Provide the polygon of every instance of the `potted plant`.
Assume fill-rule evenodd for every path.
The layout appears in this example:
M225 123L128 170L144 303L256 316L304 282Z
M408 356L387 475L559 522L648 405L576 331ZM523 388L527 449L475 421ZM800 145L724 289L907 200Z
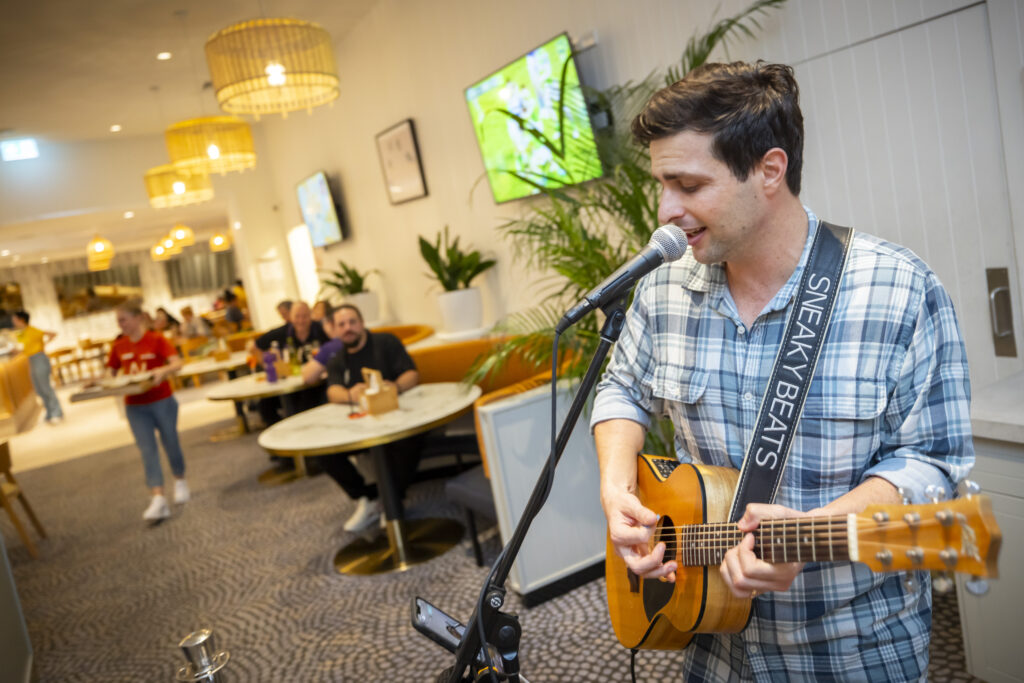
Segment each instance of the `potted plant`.
M439 233L433 243L419 236L420 252L432 272L432 276L440 283L444 291L438 298L441 313L443 333L451 337L474 333L482 328L483 318L482 303L479 290L470 284L475 278L495 265L496 261L492 259L484 259L478 250L464 251L459 244L459 238L450 239L448 225Z
M369 275L380 272L374 269L361 273L355 268L339 260L335 271L327 271L327 276L322 280L320 293L328 292L328 298L340 299L357 307L368 324L377 322L379 318L379 301L376 292L371 291L366 288L366 279Z

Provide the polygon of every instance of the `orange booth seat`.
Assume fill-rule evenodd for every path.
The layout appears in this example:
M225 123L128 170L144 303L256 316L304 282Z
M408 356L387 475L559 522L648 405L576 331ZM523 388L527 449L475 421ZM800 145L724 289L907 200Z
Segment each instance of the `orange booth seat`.
M397 337L406 346L429 337L434 333L434 328L430 326L422 324L411 324L407 325L383 326L370 329L375 333L389 333Z
M429 346L408 350L417 367L420 383L462 381L470 369L478 359L503 344L504 338L485 338ZM544 369L517 357L509 360L501 370L486 377L480 384L481 389L484 394L516 383L531 377Z

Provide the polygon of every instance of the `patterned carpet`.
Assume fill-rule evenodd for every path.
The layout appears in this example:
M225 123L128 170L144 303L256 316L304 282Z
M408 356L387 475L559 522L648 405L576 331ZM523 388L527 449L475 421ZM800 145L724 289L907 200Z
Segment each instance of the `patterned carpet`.
M140 518L147 499L136 449L128 446L25 473L19 477L51 538L41 543L41 560L31 560L4 514L0 520L35 653L34 680L43 683L90 681L171 681L183 660L176 645L185 634L201 627L213 627L220 645L232 654L223 679L230 682L383 681L430 681L451 662L451 656L419 635L410 626L410 599L417 594L465 620L487 571L474 566L468 540L440 558L400 574L371 577L344 577L332 572L332 554L352 537L340 528L353 506L325 475L278 487L263 487L255 479L269 462L252 437L213 444L208 437L226 423L182 433L194 499L159 526L147 528ZM524 637L521 654L524 672L532 683L628 680L629 656L616 642L608 620L602 579L527 611L513 594L508 609L521 615ZM955 595L938 599L930 681L965 681ZM445 501L439 480L414 485L408 507L410 517L459 516ZM639 681L672 680L677 654L645 652L638 657ZM494 535L484 548L491 560L499 549Z

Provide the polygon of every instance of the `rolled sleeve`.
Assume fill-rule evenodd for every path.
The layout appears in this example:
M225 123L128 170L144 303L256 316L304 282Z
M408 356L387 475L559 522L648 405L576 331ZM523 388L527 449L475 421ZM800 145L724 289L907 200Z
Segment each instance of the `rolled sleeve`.
M917 313L911 340L898 371L897 382L886 413L887 426L877 461L864 472L865 476L880 476L901 489L915 503L928 501L924 491L930 485L937 485L949 496L958 482L966 477L974 462L969 410L970 388L966 354L951 300L933 274L929 274Z
M612 359L597 388L590 424L591 432L598 423L613 419L627 419L639 423L646 429L650 423L650 413L652 406L650 384L654 363L647 307L645 295L650 291L649 278L645 278L637 288L632 305L628 309L620 338L612 354Z

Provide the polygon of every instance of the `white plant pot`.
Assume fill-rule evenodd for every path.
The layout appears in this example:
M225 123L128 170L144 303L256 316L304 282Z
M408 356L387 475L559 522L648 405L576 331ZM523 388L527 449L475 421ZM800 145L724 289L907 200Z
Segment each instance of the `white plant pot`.
M482 300L479 288L472 287L438 294L438 300L442 321L442 331L451 334L463 333L480 330L483 325L483 317Z
M364 321L367 326L373 326L380 322L379 301L377 292L371 291L367 291L355 294L351 294L345 297L344 301L357 307L360 311Z

